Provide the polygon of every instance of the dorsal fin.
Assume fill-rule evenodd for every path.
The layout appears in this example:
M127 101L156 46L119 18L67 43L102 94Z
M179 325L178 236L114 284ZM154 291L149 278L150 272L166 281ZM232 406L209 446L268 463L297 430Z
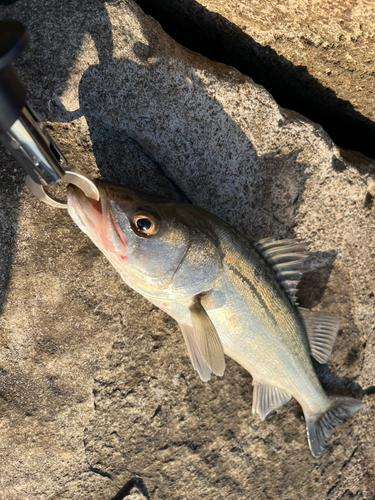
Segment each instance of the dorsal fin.
M291 398L291 396L283 390L271 385L260 383L256 381L253 381L254 390L253 393L253 413L258 413L259 416L263 421L269 413L273 410L287 403Z
M189 308L193 327L195 340L203 359L214 374L221 376L224 374L225 366L224 352L222 344L216 329L204 308L202 306L200 297L198 294L193 300Z
M311 355L321 364L326 364L332 352L339 327L339 321L335 318L325 313L317 311L311 311L307 309L299 307L298 309L303 320L306 329L311 351Z
M290 239L278 240L275 238L266 238L253 243L255 247L266 261L269 263L276 274L278 279L292 301L297 305L296 299L297 287L303 273L302 269L304 262L308 256L307 251L308 244L295 239Z

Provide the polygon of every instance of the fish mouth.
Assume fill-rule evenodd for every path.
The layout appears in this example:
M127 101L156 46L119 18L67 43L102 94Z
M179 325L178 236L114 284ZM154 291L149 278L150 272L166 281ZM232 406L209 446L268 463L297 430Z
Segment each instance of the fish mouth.
M110 199L107 195L107 190L101 181L94 181L98 188L100 197L98 201L88 198L81 189L74 185L69 184L67 190L67 201L68 211L74 221L84 233L88 235L99 248L106 254L116 254L121 260L125 260L127 251L127 240L118 223L116 218L111 209L110 204Z

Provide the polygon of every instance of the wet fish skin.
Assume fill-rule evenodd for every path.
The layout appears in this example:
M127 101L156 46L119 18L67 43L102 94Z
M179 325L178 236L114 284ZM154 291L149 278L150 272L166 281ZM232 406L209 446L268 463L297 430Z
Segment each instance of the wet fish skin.
M253 376L254 390L253 409L263 418L272 410L294 397L302 407L305 415L310 447L314 456L320 456L334 427L361 407L361 403L354 398L331 398L325 394L315 373L311 360L309 343L303 318L280 285L273 270L256 248L221 219L197 207L180 204L97 180L101 201L97 203L88 200L77 187L68 186L68 210L73 219L106 256L127 284L173 317L180 325L194 366L203 380L209 380L211 372L222 375L224 370L224 353L242 365ZM136 221L143 217L153 226L156 232L148 235L137 228Z

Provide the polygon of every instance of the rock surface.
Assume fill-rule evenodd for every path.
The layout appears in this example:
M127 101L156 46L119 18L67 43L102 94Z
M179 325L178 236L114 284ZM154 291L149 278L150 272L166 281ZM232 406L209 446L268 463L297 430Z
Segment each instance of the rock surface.
M110 500L134 477L141 478L147 490L141 493L151 499L351 499L373 499L375 488L374 374L375 208L372 197L364 209L368 177L375 165L363 156L339 149L320 126L278 106L267 91L232 68L208 60L179 46L131 0L106 2L19 2L0 10L0 15L27 23L33 42L17 65L30 94L29 101L49 124L49 129L73 168L136 188L190 201L218 214L252 240L268 236L295 237L311 241L312 253L299 295L302 306L328 311L340 319L341 327L329 365L316 368L327 392L353 394L363 400L365 408L336 430L323 456L318 461L310 455L300 408L294 400L270 415L264 423L251 413L251 376L229 358L225 376L203 384L193 370L176 323L126 286L102 256L63 211L53 210L29 196L22 183L22 173L5 151L0 150L0 232L3 300L0 333L0 443L2 499L6 500L45 499Z
M143 9L157 19L168 33L180 43L214 60L234 66L269 91L280 105L299 112L322 125L340 146L357 150L375 159L375 115L373 81L375 72L375 40L373 27L375 20L375 3L370 1L336 0L330 2L298 0L200 0L135 0Z

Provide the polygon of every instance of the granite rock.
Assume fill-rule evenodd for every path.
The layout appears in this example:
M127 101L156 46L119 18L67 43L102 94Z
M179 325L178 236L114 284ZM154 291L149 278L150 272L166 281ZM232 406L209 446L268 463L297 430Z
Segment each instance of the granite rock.
M232 65L266 88L280 105L297 111L322 125L340 146L357 150L375 159L375 116L373 82L375 67L375 42L373 26L375 21L375 2L343 0L329 2L298 0L239 0L135 0L145 11L155 17L169 34L179 42L213 60Z
M176 322L127 287L88 239L78 230L65 211L51 209L30 196L23 185L21 171L5 151L0 150L0 238L1 250L0 403L2 499L111 500L132 477L142 478L150 499L326 499L372 498L375 488L374 373L375 367L374 322L375 208L372 197L364 208L368 177L374 170L374 163L360 154L338 148L322 127L293 112L280 108L269 93L233 68L213 62L178 45L132 1L21 1L0 9L0 15L27 23L33 43L16 65L29 90L29 101L47 122L50 131L74 169L143 190L193 202L221 216L251 240L269 236L302 238L311 242L311 255L300 291L300 304L338 316L341 326L334 352L327 366L316 366L323 385L330 393L351 394L363 400L364 409L336 430L323 456L317 461L309 453L301 411L295 400L274 412L262 423L251 411L251 376L229 358L225 376L203 384L192 368Z

